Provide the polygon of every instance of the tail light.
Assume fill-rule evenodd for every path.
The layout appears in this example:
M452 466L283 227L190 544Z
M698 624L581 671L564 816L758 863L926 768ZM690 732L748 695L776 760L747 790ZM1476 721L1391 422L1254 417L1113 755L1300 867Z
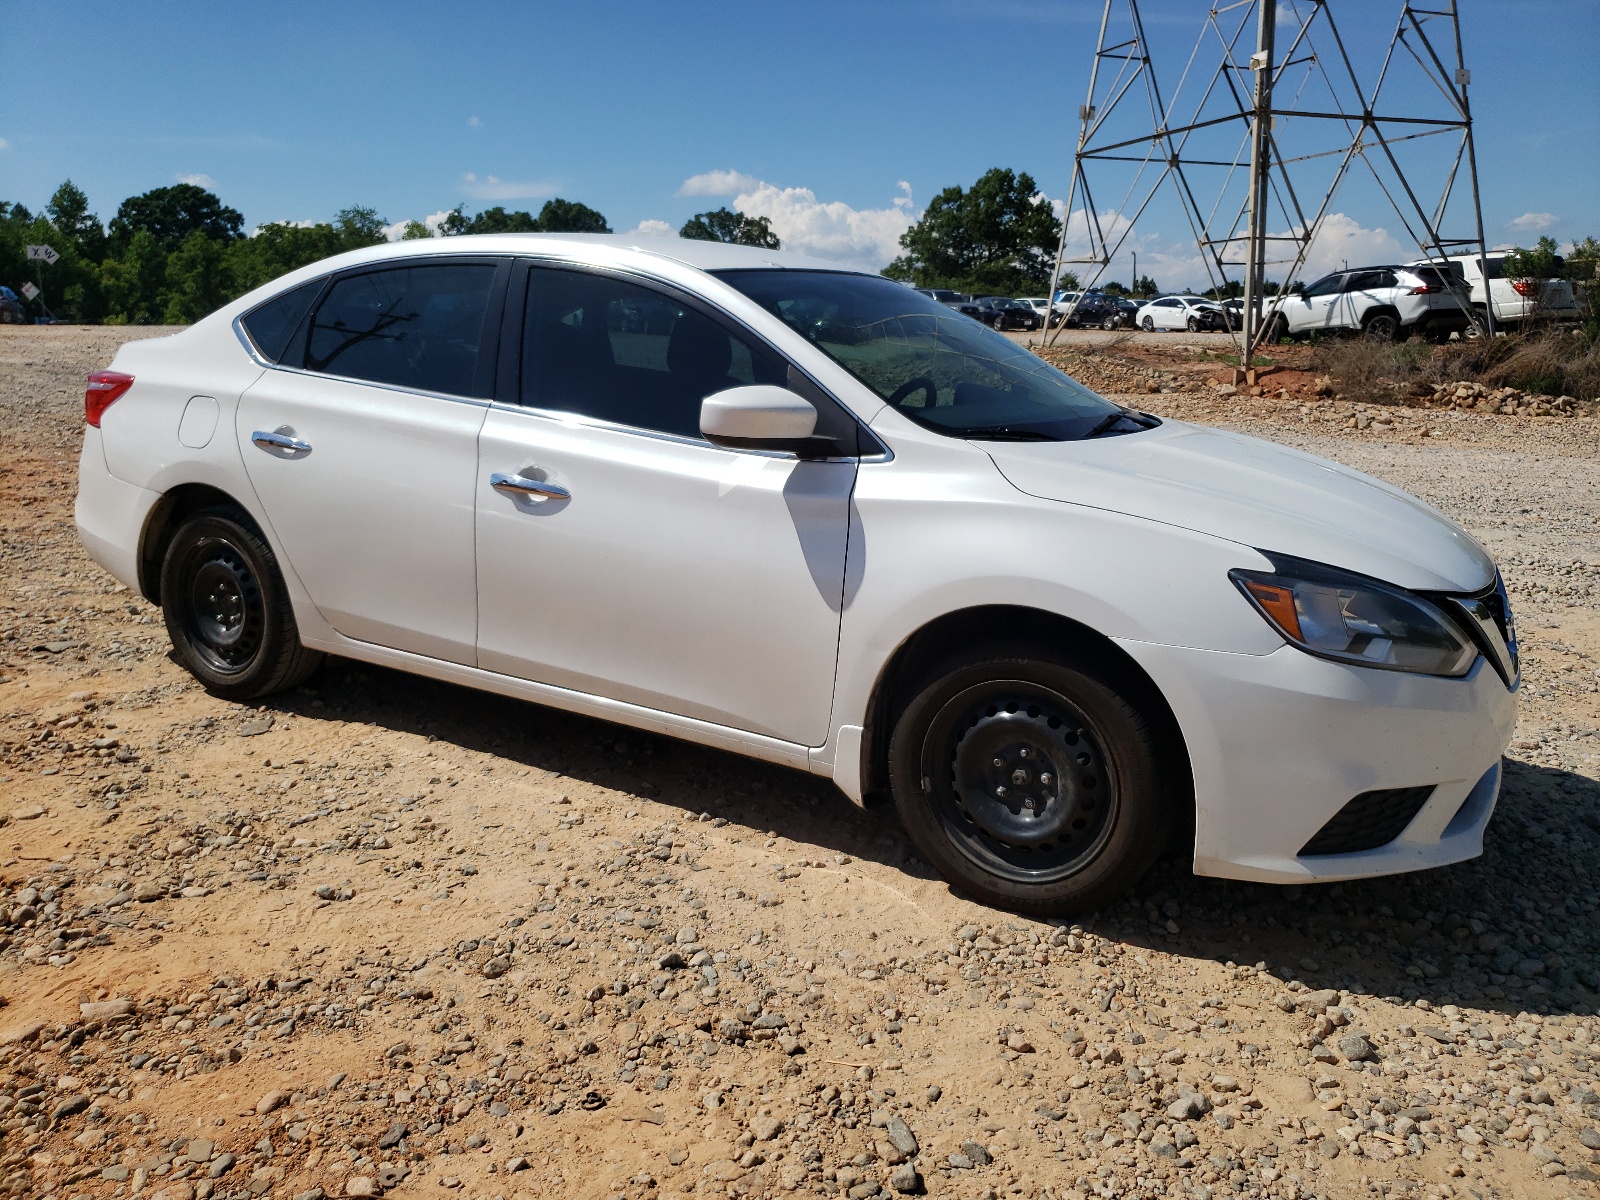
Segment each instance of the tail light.
M1432 293L1435 289L1428 284L1424 283L1411 289L1409 295L1424 295Z
M106 370L91 373L87 378L85 397L85 418L88 425L98 428L104 413L113 403L127 392L134 382L134 376L114 371Z
M1539 288L1538 281L1530 280L1515 280L1512 285L1517 294L1524 297L1530 297L1535 295Z

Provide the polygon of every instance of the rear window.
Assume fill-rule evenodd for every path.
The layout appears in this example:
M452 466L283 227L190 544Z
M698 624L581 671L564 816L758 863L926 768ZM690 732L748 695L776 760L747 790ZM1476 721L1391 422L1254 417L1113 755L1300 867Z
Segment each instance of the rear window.
M488 263L454 263L378 270L342 278L334 283L311 321L305 364L308 369L366 381L452 395L471 395L490 291L496 268Z
M259 306L241 318L241 324L260 356L270 362L277 363L282 359L292 338L325 282L324 278L299 286Z

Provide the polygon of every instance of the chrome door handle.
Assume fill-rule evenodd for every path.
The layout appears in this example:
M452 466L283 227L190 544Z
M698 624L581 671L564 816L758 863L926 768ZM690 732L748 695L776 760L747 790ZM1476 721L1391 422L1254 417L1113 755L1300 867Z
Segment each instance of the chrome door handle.
M251 434L252 443L264 449L279 449L294 452L309 452L312 448L311 443L281 432L256 431Z
M504 494L516 497L535 498L543 500L568 500L572 496L568 489L546 482L529 479L519 475L496 472L489 477L490 486Z

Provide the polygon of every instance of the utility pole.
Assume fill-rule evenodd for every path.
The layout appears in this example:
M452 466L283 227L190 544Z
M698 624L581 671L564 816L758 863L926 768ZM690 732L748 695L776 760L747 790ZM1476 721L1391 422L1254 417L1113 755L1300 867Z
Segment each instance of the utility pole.
M1255 77L1253 113L1251 119L1251 155L1248 191L1248 230L1243 305L1244 328L1242 368L1250 368L1263 335L1264 291L1269 172L1271 167L1271 139L1275 36L1277 0L1257 0L1258 10L1257 49L1249 61Z

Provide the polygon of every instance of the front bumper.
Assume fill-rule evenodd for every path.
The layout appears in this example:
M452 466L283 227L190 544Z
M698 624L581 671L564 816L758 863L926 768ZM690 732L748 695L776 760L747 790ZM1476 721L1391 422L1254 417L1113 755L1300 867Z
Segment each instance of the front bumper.
M1289 646L1268 655L1229 654L1132 642L1118 643L1145 668L1170 703L1184 735L1194 776L1196 811L1194 867L1197 874L1269 882L1297 883L1378 876L1444 865L1481 855L1482 837L1498 796L1500 759L1515 725L1516 697L1483 657L1465 678L1446 679L1350 666L1316 658ZM1301 850L1347 803L1362 792L1432 786L1431 796L1395 840L1375 849L1346 854L1302 855Z

